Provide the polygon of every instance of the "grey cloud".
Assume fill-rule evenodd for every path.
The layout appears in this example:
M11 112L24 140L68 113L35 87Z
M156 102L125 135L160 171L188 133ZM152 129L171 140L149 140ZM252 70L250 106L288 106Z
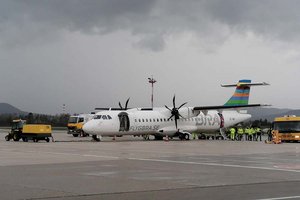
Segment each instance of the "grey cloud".
M156 51L163 49L166 36L188 31L194 32L199 38L203 38L207 37L214 38L216 43L223 42L226 38L230 36L230 31L238 32L242 34L249 31L273 39L277 39L288 42L299 41L300 15L298 11L300 2L296 0L289 0L285 1L275 0L254 0L250 1L232 0L201 0L188 0L184 1L178 0L149 0L145 1L137 0L87 0L83 1L77 0L45 0L39 1L29 0L25 1L9 0L0 2L0 29L1 43L13 46L36 40L45 42L52 37L58 37L61 32L66 31L79 31L88 34L104 34L120 30L128 31L140 39L136 45ZM226 36L222 31L218 31L218 26L222 27L226 26L230 30Z
M139 41L138 41L136 45L140 47L143 47L149 49L153 51L159 51L163 49L165 44L164 40L161 36L153 35L151 36L146 36L142 39Z

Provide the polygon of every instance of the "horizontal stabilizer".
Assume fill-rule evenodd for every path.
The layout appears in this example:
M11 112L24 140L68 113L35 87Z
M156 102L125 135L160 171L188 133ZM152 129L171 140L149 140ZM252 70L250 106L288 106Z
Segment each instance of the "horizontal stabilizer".
M244 83L240 82L237 84L221 84L222 87L230 87L245 86L266 86L271 84L265 82L251 83Z

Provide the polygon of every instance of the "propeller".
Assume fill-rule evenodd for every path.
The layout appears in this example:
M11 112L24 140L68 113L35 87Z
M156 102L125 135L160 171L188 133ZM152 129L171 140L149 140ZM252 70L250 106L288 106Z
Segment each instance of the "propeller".
M119 101L119 105L121 109L122 110L127 110L128 106L127 108L128 104L128 103L130 99L130 98L128 98L125 104L125 105L124 109Z
M181 118L179 117L184 118L179 112L180 107L181 108L186 104L188 103L186 102L182 104L177 108L176 109L175 96L174 94L173 101L173 108L171 109L167 106L165 104L165 106L169 111L170 109L171 115L168 119L169 121L173 116L175 119L175 123L176 129L177 131L177 120Z

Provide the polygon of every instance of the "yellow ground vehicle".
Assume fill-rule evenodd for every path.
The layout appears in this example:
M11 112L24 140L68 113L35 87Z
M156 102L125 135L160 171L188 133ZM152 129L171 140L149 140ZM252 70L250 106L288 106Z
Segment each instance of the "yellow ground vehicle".
M51 137L53 141L52 133L51 135L52 130L51 125L35 124L26 124L26 120L16 119L18 120L13 120L11 128L11 130L8 135L5 136L5 140L8 141L12 139L15 141L19 141L21 138L25 143L29 140L34 140L32 141L37 142L40 140L44 140L48 142L50 141L49 137Z
M82 128L85 123L93 118L94 115L92 114L82 114L78 115L70 116L67 127L68 127L68 134L72 134L74 137L78 137L80 134L80 136L85 137L89 135L83 131Z
M272 130L274 131L278 131L278 135L283 143L285 140L286 142L295 141L300 141L300 117L298 117L294 115L287 115L289 116L279 117L275 118L273 123L272 124Z

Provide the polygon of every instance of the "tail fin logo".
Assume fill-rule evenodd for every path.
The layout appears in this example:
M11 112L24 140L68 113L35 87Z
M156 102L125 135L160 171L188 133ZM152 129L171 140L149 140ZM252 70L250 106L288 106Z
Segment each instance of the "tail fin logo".
M250 90L251 80L240 80L236 85L236 89L233 95L224 105L225 106L231 106L244 105L248 105L249 99Z

